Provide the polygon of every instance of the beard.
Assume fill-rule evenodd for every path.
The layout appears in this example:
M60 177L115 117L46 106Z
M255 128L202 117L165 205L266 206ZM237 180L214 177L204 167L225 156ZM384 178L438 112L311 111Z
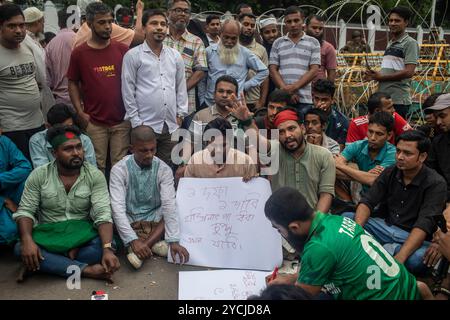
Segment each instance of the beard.
M232 48L226 48L221 41L220 43L219 41L218 50L219 58L222 63L226 65L231 65L236 64L240 52L238 43Z
M61 160L60 164L62 167L68 170L80 169L83 165L84 161L82 158L78 157L74 157L67 162L62 162Z
M254 38L254 34L253 34L249 36L242 33L241 33L239 37L241 43L246 44L250 44L252 43Z
M308 235L299 235L293 234L288 228L288 238L286 239L293 248L296 249L297 252L303 252L304 247L307 241Z
M286 139L283 144L284 148L291 152L293 152L297 150L303 146L304 141L303 136L298 139L297 139L293 137L289 139ZM297 141L297 146L293 148L289 147L288 146L289 143L293 141Z

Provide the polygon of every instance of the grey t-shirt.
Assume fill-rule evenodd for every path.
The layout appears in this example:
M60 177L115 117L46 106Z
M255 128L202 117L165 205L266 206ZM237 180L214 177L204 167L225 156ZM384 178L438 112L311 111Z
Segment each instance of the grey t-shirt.
M17 49L8 49L0 45L0 128L5 132L38 128L44 123L43 119L43 115L40 108L40 95L38 86L36 80L36 65L32 51L27 47L22 45Z

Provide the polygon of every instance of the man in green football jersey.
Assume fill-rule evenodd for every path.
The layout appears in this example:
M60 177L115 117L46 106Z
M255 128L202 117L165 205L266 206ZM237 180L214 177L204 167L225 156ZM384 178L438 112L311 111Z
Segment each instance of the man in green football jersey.
M290 283L299 286L313 296L317 296L324 290L336 299L379 300L403 300L432 299L433 297L428 287L423 283L416 281L415 277L406 270L405 266L399 263L371 236L364 229L348 218L326 214L318 211L314 212L301 193L291 187L283 187L274 192L265 205L265 214L272 224L302 255L299 273L295 275L279 275L268 284Z

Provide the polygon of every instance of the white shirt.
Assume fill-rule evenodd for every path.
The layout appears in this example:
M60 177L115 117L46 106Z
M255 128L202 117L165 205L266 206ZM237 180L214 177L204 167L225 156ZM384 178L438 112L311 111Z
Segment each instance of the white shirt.
M129 176L126 161L134 155L128 155L114 165L111 171L110 178L110 194L113 219L118 232L123 242L127 245L138 237L132 227L126 213L126 200L127 188L129 181ZM165 240L168 242L179 242L179 228L178 213L176 205L176 195L174 187L174 180L172 172L169 166L162 161L160 161L157 177L157 181L161 202L161 206L157 215L156 223L163 217L165 225Z
M122 70L122 94L126 112L125 119L130 120L133 128L140 125L148 125L157 133L161 134L165 123L167 123L169 131L172 134L178 127L176 119L177 115L183 117L188 114L188 99L186 82L185 77L185 68L183 59L179 52L171 48L164 45L159 58L150 48L145 40L144 43L128 51L124 56Z

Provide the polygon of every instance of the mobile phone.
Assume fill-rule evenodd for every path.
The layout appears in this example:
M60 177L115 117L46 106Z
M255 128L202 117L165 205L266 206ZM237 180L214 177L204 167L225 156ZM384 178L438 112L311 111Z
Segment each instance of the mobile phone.
M443 233L447 233L447 230L446 221L443 215L437 215L432 217L434 218L433 219L435 223L436 223Z

